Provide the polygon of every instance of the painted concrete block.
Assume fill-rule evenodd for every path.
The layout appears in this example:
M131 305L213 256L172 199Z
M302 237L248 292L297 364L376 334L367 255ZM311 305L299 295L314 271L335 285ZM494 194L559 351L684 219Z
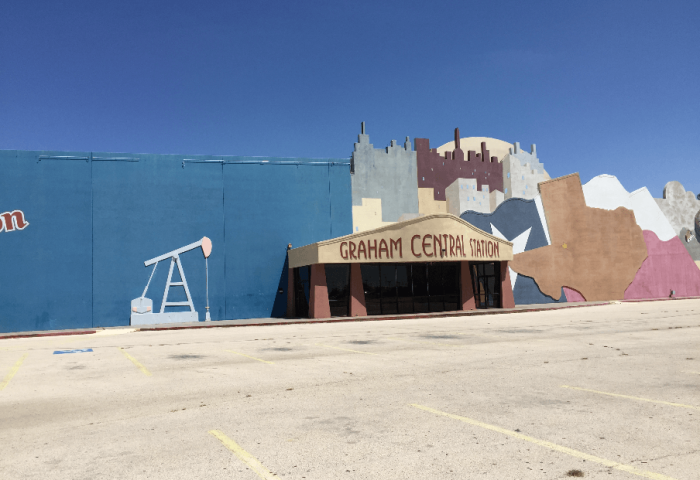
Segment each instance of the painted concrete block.
M147 314L141 314L131 313L130 325L147 325L171 323L185 323L198 322L199 320L197 312L191 312L188 311L184 312L170 312Z
M360 206L354 205L352 207L353 229L353 233L361 232L388 225L395 222L386 222L382 221L382 202L381 198L362 198Z
M487 214L471 211L465 212L459 217L475 226L498 237L513 242L514 255L523 252L543 247L548 245L547 235L542 223L536 201L514 198L506 200L498 206L493 213ZM509 272L515 304L553 303L555 300L541 292L532 278L518 273L510 269ZM558 301L565 302L567 298L560 294Z
M655 199L660 208L670 223L676 235L680 234L682 227L692 231L695 227L695 220L696 216L700 210L700 202L691 191L686 191L682 184L677 181L671 181L666 184L663 193L663 199Z
M438 213L447 213L447 202L443 201L435 200L434 189L432 188L418 188L419 208L419 215L426 215Z
M669 298L673 289L675 297L681 297L700 296L700 270L683 246L681 241L677 236L667 241L661 241L653 231L644 231L643 233L648 252L648 257L643 263L634 280L625 291L624 299Z
M499 205L505 200L504 193L498 190L494 190L489 193L490 208L490 212L494 212Z
M487 143L491 156L495 156L501 162L505 156L513 146L511 143L491 137L464 137L459 139L460 147L463 151L467 151L471 150L476 151L480 151L482 143ZM453 152L456 147L456 143L454 139L438 147L437 148L437 152L440 156L444 156L445 152Z
M488 185L483 185L481 191L477 190L477 180L474 178L469 179L461 178L457 178L446 190L446 200L447 212L457 216L469 210L484 213L491 213L491 199Z
M697 233L686 228L682 228L680 234L678 238L680 239L682 244L692 258L696 261L700 261L700 242Z
M615 176L603 174L593 178L582 187L587 206L609 210L614 210L621 206L633 211L638 225L644 230L652 231L663 241L669 240L677 235L670 223L645 186L631 193L627 191Z
M415 138L415 147L417 156L418 188L434 188L434 199L438 201L446 201L446 188L459 178L473 178L477 180L477 190L481 190L483 185L489 185L490 189L495 189L503 191L503 169L497 157L491 155L485 141L480 145L480 152L469 150L466 154L460 147L459 129L455 129L455 149L440 155L435 148L431 149L429 139L421 138Z
M538 194L537 184L550 179L542 164L537 157L536 152L536 147L533 143L530 153L525 152L520 149L519 144L516 142L508 154L506 154L502 161L503 169L503 182L505 198L512 198L516 197L528 199L534 199Z
M514 255L511 265L514 271L534 278L542 292L557 299L561 296L562 286L577 290L589 301L623 299L625 291L648 255L641 228L637 225L632 211L622 207L612 211L587 207L578 173L541 183L539 186L552 245Z
M408 136L402 146L397 145L396 141L392 140L390 146L382 149L374 148L369 139L369 135L365 134L363 123L362 132L358 137L358 142L354 144L354 150L352 154L352 161L354 165L354 173L351 178L352 188L352 206L362 206L362 198L381 199L382 211L382 222L396 222L402 214L419 212L416 154L413 150Z

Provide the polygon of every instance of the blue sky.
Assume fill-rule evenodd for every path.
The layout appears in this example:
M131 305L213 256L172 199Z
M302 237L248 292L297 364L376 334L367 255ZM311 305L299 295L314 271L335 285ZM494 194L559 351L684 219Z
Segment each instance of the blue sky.
M281 1L53 2L4 0L0 36L0 149L24 149L316 157L349 157L362 120L376 148L407 136L429 138L434 147L451 140L455 126L463 136L486 136L538 146L538 153L552 177L579 171L584 182L601 173L616 174L629 191L645 185L658 198L666 181L678 180L697 194L700 189L700 2L692 1L496 1L474 2Z

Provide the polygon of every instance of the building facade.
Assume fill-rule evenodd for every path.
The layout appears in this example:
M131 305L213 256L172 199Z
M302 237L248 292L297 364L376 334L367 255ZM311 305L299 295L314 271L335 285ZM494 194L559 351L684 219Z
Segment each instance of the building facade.
M0 287L0 332L129 325L134 319L146 323L167 317L215 320L294 316L348 316L503 307L514 304L700 296L700 201L679 182L668 182L662 198L654 199L645 188L629 193L617 178L602 174L583 185L577 173L550 180L533 147L529 154L498 140L461 138L457 129L453 140L436 149L423 137L374 149L363 126L350 158L327 159L136 154L97 152L0 151ZM501 157L490 154L488 141L494 144ZM462 144L480 146L480 151L460 149Z

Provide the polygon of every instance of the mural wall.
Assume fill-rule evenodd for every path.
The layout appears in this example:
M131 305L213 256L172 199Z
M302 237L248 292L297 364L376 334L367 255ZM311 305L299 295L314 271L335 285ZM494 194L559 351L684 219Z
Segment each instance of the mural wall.
M486 231L514 242L516 255L510 272L516 304L543 303L559 301L613 300L667 297L671 295L694 295L698 287L696 277L700 267L700 201L678 182L668 182L661 199L655 199L645 187L632 192L627 191L616 177L602 174L582 185L577 174L551 180L533 144L528 152L521 149L518 142L511 144L497 139L482 137L461 138L456 128L454 140L433 149L426 138L415 138L416 190L408 180L413 174L413 163L387 162L385 170L354 155L356 169L364 163L363 176L383 179L374 187L383 197L398 196L411 201L411 207L401 207L402 211L391 210L391 221L383 212L378 193L373 194L378 199L360 198L353 189L353 205L363 205L363 214L353 211L355 231L426 214L447 212L460 217ZM401 180L401 188L387 187L382 191L380 185L394 185L386 177L387 173ZM370 215L383 222L365 222ZM411 150L407 139L404 150ZM387 152L397 144L393 140Z
M22 212L24 227L20 215L10 215L13 229L4 215L0 243L2 299L0 306L0 332L129 325L131 301L142 294L153 268L146 268L143 262L208 236L214 246L208 260L210 313L213 320L260 317L284 316L286 309L287 270L285 266L287 245L297 246L352 233L350 163L348 159L311 160L250 157L218 157L70 152L0 151L3 174L0 178L0 212ZM200 249L179 255L196 311L203 321L206 301L205 261ZM169 260L156 269L147 294L159 309L168 275ZM185 290L173 288L168 301L186 301Z
M534 144L531 153L522 152L518 143L510 144L493 138L479 137L460 138L459 129L454 130L454 140L432 149L428 138L415 138L413 149L408 136L401 147L392 139L388 147L377 149L371 143L363 125L352 155L354 175L352 175L353 231L358 232L380 227L395 222L435 213L450 213L457 216L468 210L491 214L506 198L534 198L537 194L537 183L550 178L536 155Z
M660 199L644 188L629 192L616 177L601 174L582 185L577 173L551 180L533 145L528 153L518 145L487 137L461 137L457 128L453 139L434 149L427 138L389 142L385 148L374 148L363 125L350 159L308 159L32 151L0 151L3 174L0 178L0 238L1 332L127 325L134 307L140 314L160 307L171 264L174 286L185 273L190 292L173 292L166 302L183 303L172 310L194 313L202 321L206 303L206 268L208 264L210 314L213 320L285 315L287 299L287 246L301 246L434 213L451 213L496 236L513 242L515 253L509 272L516 304L700 296L700 201L678 181L668 182ZM200 248L183 251L153 271L144 262L206 238L212 241L207 261ZM149 301L142 299L147 284Z

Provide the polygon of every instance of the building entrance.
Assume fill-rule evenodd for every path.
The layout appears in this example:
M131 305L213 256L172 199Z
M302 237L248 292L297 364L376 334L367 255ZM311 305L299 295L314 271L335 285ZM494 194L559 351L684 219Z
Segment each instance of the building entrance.
M481 309L490 308L501 308L501 303L500 299L501 295L500 287L501 283L500 274L500 267L498 263L492 262L480 262L478 263L471 263L471 273L474 291L476 307Z
M401 314L460 310L460 268L458 262L436 262L434 263L402 263L362 264L361 269L367 315Z

